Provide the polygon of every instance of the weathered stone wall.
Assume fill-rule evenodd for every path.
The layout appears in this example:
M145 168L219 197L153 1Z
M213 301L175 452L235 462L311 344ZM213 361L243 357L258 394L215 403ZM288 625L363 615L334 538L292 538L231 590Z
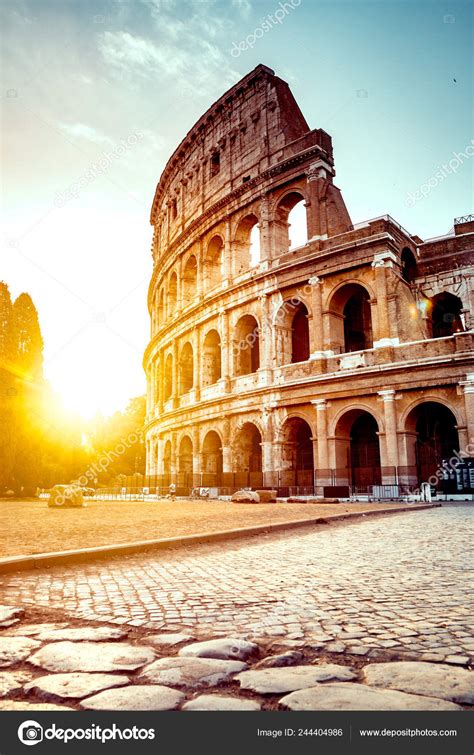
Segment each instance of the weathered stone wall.
M421 402L436 402L452 410L462 448L474 437L472 340L474 235L469 227L447 239L422 242L387 216L353 226L335 181L331 138L322 129L310 130L289 89L269 68L259 66L216 102L188 134L169 161L158 184L152 208L154 269L149 291L151 338L144 360L148 383L147 418L147 470L149 474L178 471L234 472L254 463L265 472L270 485L275 471L309 464L298 459L298 447L313 455L314 468L322 470L347 465L348 422L366 412L377 421L381 467L413 467L413 408ZM463 331L432 339L430 299L446 291L462 300ZM292 208L304 202L308 240L297 248L290 247ZM416 270L407 276L404 260L411 253ZM259 259L253 255L259 239Z

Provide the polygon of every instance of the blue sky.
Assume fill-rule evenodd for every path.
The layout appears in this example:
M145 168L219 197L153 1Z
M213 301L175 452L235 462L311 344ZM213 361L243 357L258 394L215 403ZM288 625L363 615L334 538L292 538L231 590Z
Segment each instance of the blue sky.
M473 162L468 158L418 202L410 205L406 199L472 140L472 3L451 2L384 2L295 0L282 19L280 0L126 0L84 1L3 0L0 8L2 27L2 106L3 222L0 276L9 283L14 295L28 289L38 306L46 344L46 374L68 404L87 414L100 407L105 413L121 407L129 397L145 390L140 358L148 338L146 291L151 270L149 212L155 186L166 160L187 131L216 98L261 61L289 83L311 127L323 127L333 138L338 183L354 223L388 212L408 230L425 238L448 232L454 217L472 210ZM92 169L105 154L106 167L97 173ZM125 144L119 156L113 156L119 144Z

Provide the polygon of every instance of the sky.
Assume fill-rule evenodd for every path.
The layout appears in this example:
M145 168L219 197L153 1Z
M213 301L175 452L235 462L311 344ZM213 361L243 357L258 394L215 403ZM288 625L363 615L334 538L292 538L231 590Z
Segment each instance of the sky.
M157 181L169 156L198 118L221 94L261 62L270 67L289 84L311 128L323 128L332 135L337 179L354 223L388 213L412 233L427 238L448 233L455 217L472 212L473 162L465 149L473 140L472 3L429 0L325 2L305 0L0 0L1 46L1 84L2 229L0 239L0 278L6 281L14 297L27 290L37 306L45 344L45 375L66 406L87 417L100 410L105 415L125 407L129 398L146 392L141 359L150 334L146 297L152 269L150 209Z

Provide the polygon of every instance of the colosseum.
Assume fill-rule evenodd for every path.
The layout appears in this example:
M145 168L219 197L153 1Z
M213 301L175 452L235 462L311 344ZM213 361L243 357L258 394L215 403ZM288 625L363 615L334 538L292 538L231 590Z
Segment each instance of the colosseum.
M474 380L473 355L474 315L474 216L455 219L452 233L427 240L411 234L389 215L353 223L336 183L331 135L320 129L310 129L288 85L263 64L258 66L216 101L188 133L168 161L157 186L151 210L154 267L148 298L152 334L143 360L147 378L147 483L152 490L176 482L178 495L202 486L222 495L242 487L278 489L280 495L366 495L389 489L395 497L414 490L425 480L440 490L447 478L438 470L469 467L463 456L474 456ZM458 490L467 485L454 470L449 479Z

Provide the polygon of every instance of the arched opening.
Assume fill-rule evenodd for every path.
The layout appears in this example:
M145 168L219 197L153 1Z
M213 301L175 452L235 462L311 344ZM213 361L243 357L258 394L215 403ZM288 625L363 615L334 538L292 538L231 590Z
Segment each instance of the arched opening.
M415 467L418 483L430 481L434 482L433 477L441 467L442 461L451 459L459 449L459 441L456 418L451 410L443 404L433 401L427 401L416 406L409 414L405 424L407 436L407 457L409 465Z
M418 269L416 259L412 251L408 248L404 248L401 254L402 276L406 282L411 283L417 277L418 273Z
M363 286L355 283L348 283L337 290L329 303L330 333L331 349L336 353L345 353L372 348L373 342L371 309L369 293Z
M204 387L216 383L221 377L221 343L219 334L217 330L213 329L207 333L203 343L202 360L202 368L201 385Z
M245 315L239 319L236 325L234 337L234 375L241 376L254 373L258 370L260 365L259 346L259 331L258 324L254 316L250 315Z
M307 243L308 239L307 220L307 216L304 197L298 192L290 192L278 204L274 226L276 235L276 247L282 254L286 253L289 249L294 249Z
M163 473L168 476L170 475L171 471L171 455L172 457L171 441L167 440L164 447L163 462Z
M187 475L192 474L193 468L193 445L189 436L184 436L181 440L179 448L178 461L178 469L181 474Z
M166 358L165 364L164 387L164 400L166 401L171 398L173 391L173 357L171 353L169 353Z
M275 323L277 365L281 366L286 364L299 362L309 360L310 350L308 312L306 305L297 299L291 299L283 302L276 315Z
M164 291L163 286L160 290L159 294L158 315L158 325L162 325L165 319L164 295Z
M287 420L282 428L281 461L282 470L280 476L280 486L311 487L314 483L314 469L312 431L305 419L294 417Z
M260 261L260 236L258 224L258 219L254 214L249 214L240 220L235 235L232 247L233 271L233 275L237 276L247 271Z
M222 238L216 235L211 240L208 245L204 260L204 287L206 291L219 284L222 280L223 242Z
M186 306L192 302L196 294L197 278L197 261L195 256L191 255L188 259L183 270L183 305Z
M259 430L252 422L246 422L239 431L235 440L233 452L233 461L234 471L238 473L260 473L262 470L262 452L261 448L262 438Z
M340 419L335 430L336 452L336 474L338 481L350 484L354 493L367 493L370 486L382 484L379 436L379 428L376 420L369 412L358 409L353 409L345 413Z
M223 458L221 441L219 435L214 431L209 431L205 436L202 449L202 484L205 486L215 486L219 485L223 469Z
M183 347L181 352L179 364L179 382L180 394L186 393L192 389L193 385L193 368L194 364L193 355L193 350L191 345L188 341Z
M448 292L443 292L431 298L431 314L430 321L432 337L437 338L451 336L455 333L465 330L462 315L462 302L460 298Z
M168 317L171 317L175 315L177 303L177 276L174 271L169 278L168 293L168 299L167 303L168 307Z

